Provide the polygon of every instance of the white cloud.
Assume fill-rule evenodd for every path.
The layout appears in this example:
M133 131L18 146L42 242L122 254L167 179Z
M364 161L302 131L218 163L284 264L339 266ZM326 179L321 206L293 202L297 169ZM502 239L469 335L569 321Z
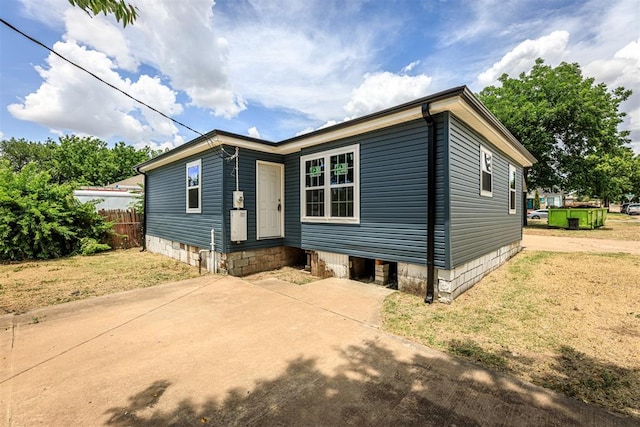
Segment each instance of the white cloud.
M358 117L425 96L429 94L428 90L432 81L431 77L422 74L415 76L399 75L388 72L375 73L365 74L364 80L360 86L353 90L351 100L346 104L344 108L351 118Z
M479 74L477 78L477 83L482 87L495 84L497 80L502 74L506 73L513 77L530 70L537 58L544 58L547 63L553 64L559 62L563 57L569 41L569 33L566 31L554 31L548 35L532 40L528 39L520 43L505 55L489 69Z
M326 34L298 31L283 27L252 26L250 22L245 25L230 29L227 34L230 44L229 66L234 86L246 98L254 101L268 108L280 108L296 110L316 119L327 120L339 113L339 106L348 100L348 95L355 82L364 71L360 58L363 54L359 45L343 42L339 38Z
M604 81L610 89L622 86L628 89L632 89L634 93L628 100L621 104L621 110L628 112L622 128L631 131L630 137L634 151L640 154L640 39L629 43L617 51L612 57L596 60L589 63L583 67L585 75L594 77L598 81Z
M256 126L252 127L247 130L247 134L251 137L256 138L261 138L258 130Z
M54 130L71 132L91 135L106 139L116 136L123 138L132 143L160 139L166 139L176 141L178 130L172 122L148 110L129 98L107 86L51 53L46 60L48 67L35 67L43 80L40 87L19 103L10 104L7 109L15 118L39 123ZM90 69L104 80L168 114L179 114L182 110L182 106L176 103L175 94L171 89L161 84L159 79L143 75L133 82L128 79L123 79L115 70L115 63L103 53L82 47L72 41L58 42L54 45L54 50L85 68Z
M214 0L191 0L187 2L176 2L172 0L139 0L137 4L140 12L135 24L124 29L132 49L139 60L160 70L170 81L173 88L183 91L190 97L192 105L213 110L213 115L231 119L247 107L242 97L236 94L231 86L228 70L228 45L226 39L219 36L212 26Z
M138 68L139 62L132 54L125 38L124 32L103 15L98 15L92 18L79 8L69 8L64 13L64 20L66 27L66 33L63 38L66 40L78 41L106 54L113 59L118 68L131 72L135 72Z
M362 2L322 1L275 0L267 2L248 0L244 2L232 2L226 5L224 14L214 16L214 24L227 40L229 48L229 72L233 88L250 102L272 109L282 110L304 116L309 120L318 122L338 119L342 113L341 107L347 103L352 89L360 83L363 74L381 67L375 62L375 56L389 44L389 28L398 28L403 22L395 15L378 15L361 12Z
M0 140L3 140L4 138L4 134L1 130L0 132Z
M105 70L95 72L100 62L94 63L98 51L108 63L110 82L123 89L145 94L148 103L166 114L179 114L182 110L175 107L176 90L184 92L189 98L190 105L210 110L214 116L232 118L247 107L244 100L232 90L227 71L228 52L226 40L216 35L211 25L213 0L193 0L177 3L171 0L137 0L138 18L135 23L124 28L111 16L98 15L93 17L72 6L65 0L21 0L28 14L52 27L63 25L65 45L57 42L56 46L84 46L82 50L75 50L77 62L99 75ZM48 58L49 70L37 69L45 81L37 91L26 96L25 103L12 105L9 110L15 117L36 122L54 129L67 129L75 132L102 131L97 135L114 134L137 141L152 135L170 135L173 141L178 132L172 123L145 109L132 109L127 99L101 92L108 102L103 103L100 98L90 94L82 100L83 110L97 112L99 117L110 116L111 120L102 122L124 127L90 126L81 120L82 114L65 115L60 111L62 106L73 107L79 100L77 78L65 79L56 77L59 72L68 75L68 66ZM160 71L165 84L157 77L141 75L137 82L132 83L120 76L122 71L136 73L142 64ZM55 106L45 97L51 97L57 101ZM111 108L110 112L96 111L106 107Z
M401 73L405 74L413 70L415 66L419 65L421 61L419 60L412 62L406 66L402 68Z
M607 82L608 86L614 87L623 86L630 88L640 89L640 37L637 41L633 41L629 43L609 58L599 59L589 63L584 66L584 71L586 75L593 76L599 80Z
M21 0L31 15L47 25L64 27L63 39L87 48L84 52L101 51L111 62L110 69L116 74L148 72L150 67L159 71L158 84L187 95L187 105L212 111L213 115L229 119L235 117L251 103L292 113L307 122L335 120L343 114L341 107L349 102L351 92L361 81L363 74L380 66L371 62L388 40L384 31L402 22L392 16L360 15L361 2L304 2L285 0L271 2L251 1L215 6L215 11L224 6L223 12L214 14L214 0L191 0L187 2L176 2L172 0L136 0L139 15L134 25L124 28L111 16L90 17L64 0L51 0L52 15L42 13L40 0ZM154 128L160 125L151 116L140 110L121 122L126 125L128 133L144 139L145 126ZM31 118L51 128L71 127L73 119L58 123L41 110ZM68 96L74 91L65 89L63 80L56 84L57 98ZM35 93L25 97L31 102L23 105L22 117L26 117L26 111L36 107ZM417 65L417 61L405 67L405 74ZM121 105L119 111L127 111L127 106ZM11 111L20 114L14 105ZM157 129L163 134L169 130Z

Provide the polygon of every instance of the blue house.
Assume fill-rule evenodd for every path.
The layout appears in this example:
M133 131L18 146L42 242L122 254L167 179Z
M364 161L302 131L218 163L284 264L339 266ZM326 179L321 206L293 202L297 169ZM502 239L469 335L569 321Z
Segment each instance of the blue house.
M136 167L145 176L146 200L146 249L194 264L201 261L209 270L240 276L293 264L306 263L314 275L346 278L371 277L381 273L397 282L399 290L424 294L427 301L449 302L521 250L522 226L524 215L523 168L532 166L535 159L464 85L337 125L275 143L218 130L214 130Z

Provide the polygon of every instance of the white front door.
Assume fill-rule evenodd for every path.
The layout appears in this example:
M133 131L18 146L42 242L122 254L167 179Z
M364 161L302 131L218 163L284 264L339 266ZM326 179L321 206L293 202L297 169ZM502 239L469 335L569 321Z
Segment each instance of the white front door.
M283 237L284 202L283 197L283 176L284 166L280 164L257 161L257 183L256 187L257 191L257 239L266 238Z

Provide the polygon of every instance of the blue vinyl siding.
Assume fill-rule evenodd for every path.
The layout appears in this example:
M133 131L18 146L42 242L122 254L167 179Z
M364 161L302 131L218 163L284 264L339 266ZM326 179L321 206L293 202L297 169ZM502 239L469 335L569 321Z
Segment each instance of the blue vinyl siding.
M266 153L245 149L239 149L239 190L244 192L244 207L247 211L247 241L238 243L230 242L230 232L227 233L224 243L224 252L234 252L259 248L277 247L285 244L283 238L256 240L256 160L284 164L284 156ZM235 160L228 161L224 160L224 209L223 216L227 229L230 222L230 211L233 206L233 192L235 188ZM235 147L224 147L229 154L234 153ZM285 172L285 189L288 184L286 180L286 169ZM287 215L287 206L285 206L285 215Z
M435 252L434 263L437 268L445 268L449 254L449 245L448 224L450 211L449 210L449 178L448 159L449 155L448 150L448 138L449 132L446 114L435 115L436 137L436 193L435 236Z
M395 262L407 262L426 265L427 183L427 126L423 120L416 120L385 129L319 146L303 151L302 155L358 143L360 147L360 224L303 223L301 240L302 248L347 254L353 256L380 259ZM444 211L436 216L441 218L440 237L436 236L439 251L436 255L437 263L442 265L444 261ZM445 133L440 130L437 135L438 144L442 146Z
M452 114L448 114L449 120L449 159L450 165L449 176L450 186L449 197L450 221L449 225L450 247L447 268L453 268L513 242L521 240L522 205L521 201L522 187L522 167L508 158ZM493 153L493 197L480 196L480 144ZM516 166L516 214L509 214L508 164Z
M147 172L147 187L148 197L146 209L147 221L147 234L203 248L210 248L210 229L215 229L216 250L220 251L222 247L223 230L222 217L222 161L215 150L210 150ZM202 206L201 213L186 213L186 164L200 158L202 163L201 196Z
M301 242L300 204L300 153L294 153L286 156L285 165L285 234L284 245L301 248Z

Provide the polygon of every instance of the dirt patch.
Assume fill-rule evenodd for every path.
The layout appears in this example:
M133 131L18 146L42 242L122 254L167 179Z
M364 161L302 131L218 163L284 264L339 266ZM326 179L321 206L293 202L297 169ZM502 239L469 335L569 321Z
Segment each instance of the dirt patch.
M147 287L163 283L197 277L198 269L165 256L140 251L139 247L133 249L112 251L91 256L78 256L46 261L33 261L0 265L0 314L25 312L37 308L138 288Z
M321 279L312 275L301 266L294 266L292 267L285 267L275 270L258 273L243 277L243 279L252 282L273 278L300 285L303 285Z
M640 419L640 355L637 350L640 331L640 255L530 252L519 254L509 263L492 273L450 305L439 304L425 305L420 298L398 292L386 299L383 309L383 322L388 330L494 369L511 374L586 402L600 405L608 409Z
M523 229L524 235L532 235L597 239L608 239L615 240L632 241L636 242L640 241L640 217L636 217L618 214L615 219L611 218L607 220L604 226L591 230L569 230L553 228L548 228L547 220L528 220L528 226Z
M522 241L522 246L524 250L529 251L579 252L612 253L626 253L636 255L640 255L640 243L636 241L605 239L594 239L575 237L562 237L524 234Z

